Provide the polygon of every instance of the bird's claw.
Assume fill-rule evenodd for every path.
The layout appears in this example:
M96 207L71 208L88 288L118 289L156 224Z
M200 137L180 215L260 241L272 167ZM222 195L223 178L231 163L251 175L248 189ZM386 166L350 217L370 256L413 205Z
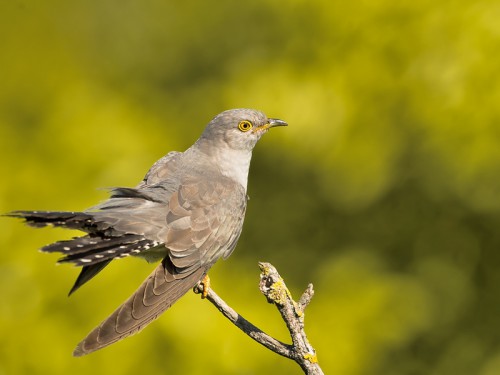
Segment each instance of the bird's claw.
M204 299L206 298L210 289L210 279L208 275L205 275L198 283L194 288L194 292L198 294L201 293L201 298Z

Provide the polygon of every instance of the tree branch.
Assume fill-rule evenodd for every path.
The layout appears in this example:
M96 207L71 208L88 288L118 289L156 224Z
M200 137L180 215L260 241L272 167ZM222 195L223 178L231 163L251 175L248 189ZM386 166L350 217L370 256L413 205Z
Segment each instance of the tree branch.
M259 266L261 270L260 281L260 290L266 297L268 301L276 306L289 330L293 345L283 343L264 332L241 316L225 302L210 288L204 289L208 287L201 282L193 289L197 293L206 293L206 298L230 321L251 338L275 353L293 360L300 365L305 374L314 375L322 375L323 373L317 361L316 352L307 339L304 328L304 311L314 295L313 285L310 284L297 303L293 300L290 292L275 267L268 263L260 262Z

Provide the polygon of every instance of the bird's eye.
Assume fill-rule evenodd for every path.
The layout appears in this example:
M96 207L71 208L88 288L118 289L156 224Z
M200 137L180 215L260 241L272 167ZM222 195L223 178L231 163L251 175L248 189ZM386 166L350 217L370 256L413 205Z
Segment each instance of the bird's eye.
M238 127L239 130L243 132L247 132L248 131L253 127L252 123L246 120L239 122Z

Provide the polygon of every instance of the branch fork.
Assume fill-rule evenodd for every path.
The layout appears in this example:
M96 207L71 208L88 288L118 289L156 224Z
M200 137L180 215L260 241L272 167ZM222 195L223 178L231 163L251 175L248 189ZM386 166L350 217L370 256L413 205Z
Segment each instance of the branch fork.
M286 344L272 337L245 319L220 298L211 288L206 289L202 281L193 289L197 293L202 293L222 314L247 335L268 349L280 355L293 360L301 367L305 374L318 375L323 374L318 362L315 350L309 342L304 329L304 311L314 295L313 285L309 284L307 288L300 298L298 302L294 301L291 294L284 281L274 266L270 263L260 262L259 266L261 270L259 288L268 301L276 306L289 331L293 344Z

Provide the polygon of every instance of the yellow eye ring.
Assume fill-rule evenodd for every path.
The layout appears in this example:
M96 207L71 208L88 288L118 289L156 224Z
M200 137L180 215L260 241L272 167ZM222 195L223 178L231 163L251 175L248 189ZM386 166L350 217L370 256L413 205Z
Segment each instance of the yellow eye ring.
M238 127L239 130L243 132L246 132L250 130L253 126L251 122L246 120L242 120L244 121L239 122Z

